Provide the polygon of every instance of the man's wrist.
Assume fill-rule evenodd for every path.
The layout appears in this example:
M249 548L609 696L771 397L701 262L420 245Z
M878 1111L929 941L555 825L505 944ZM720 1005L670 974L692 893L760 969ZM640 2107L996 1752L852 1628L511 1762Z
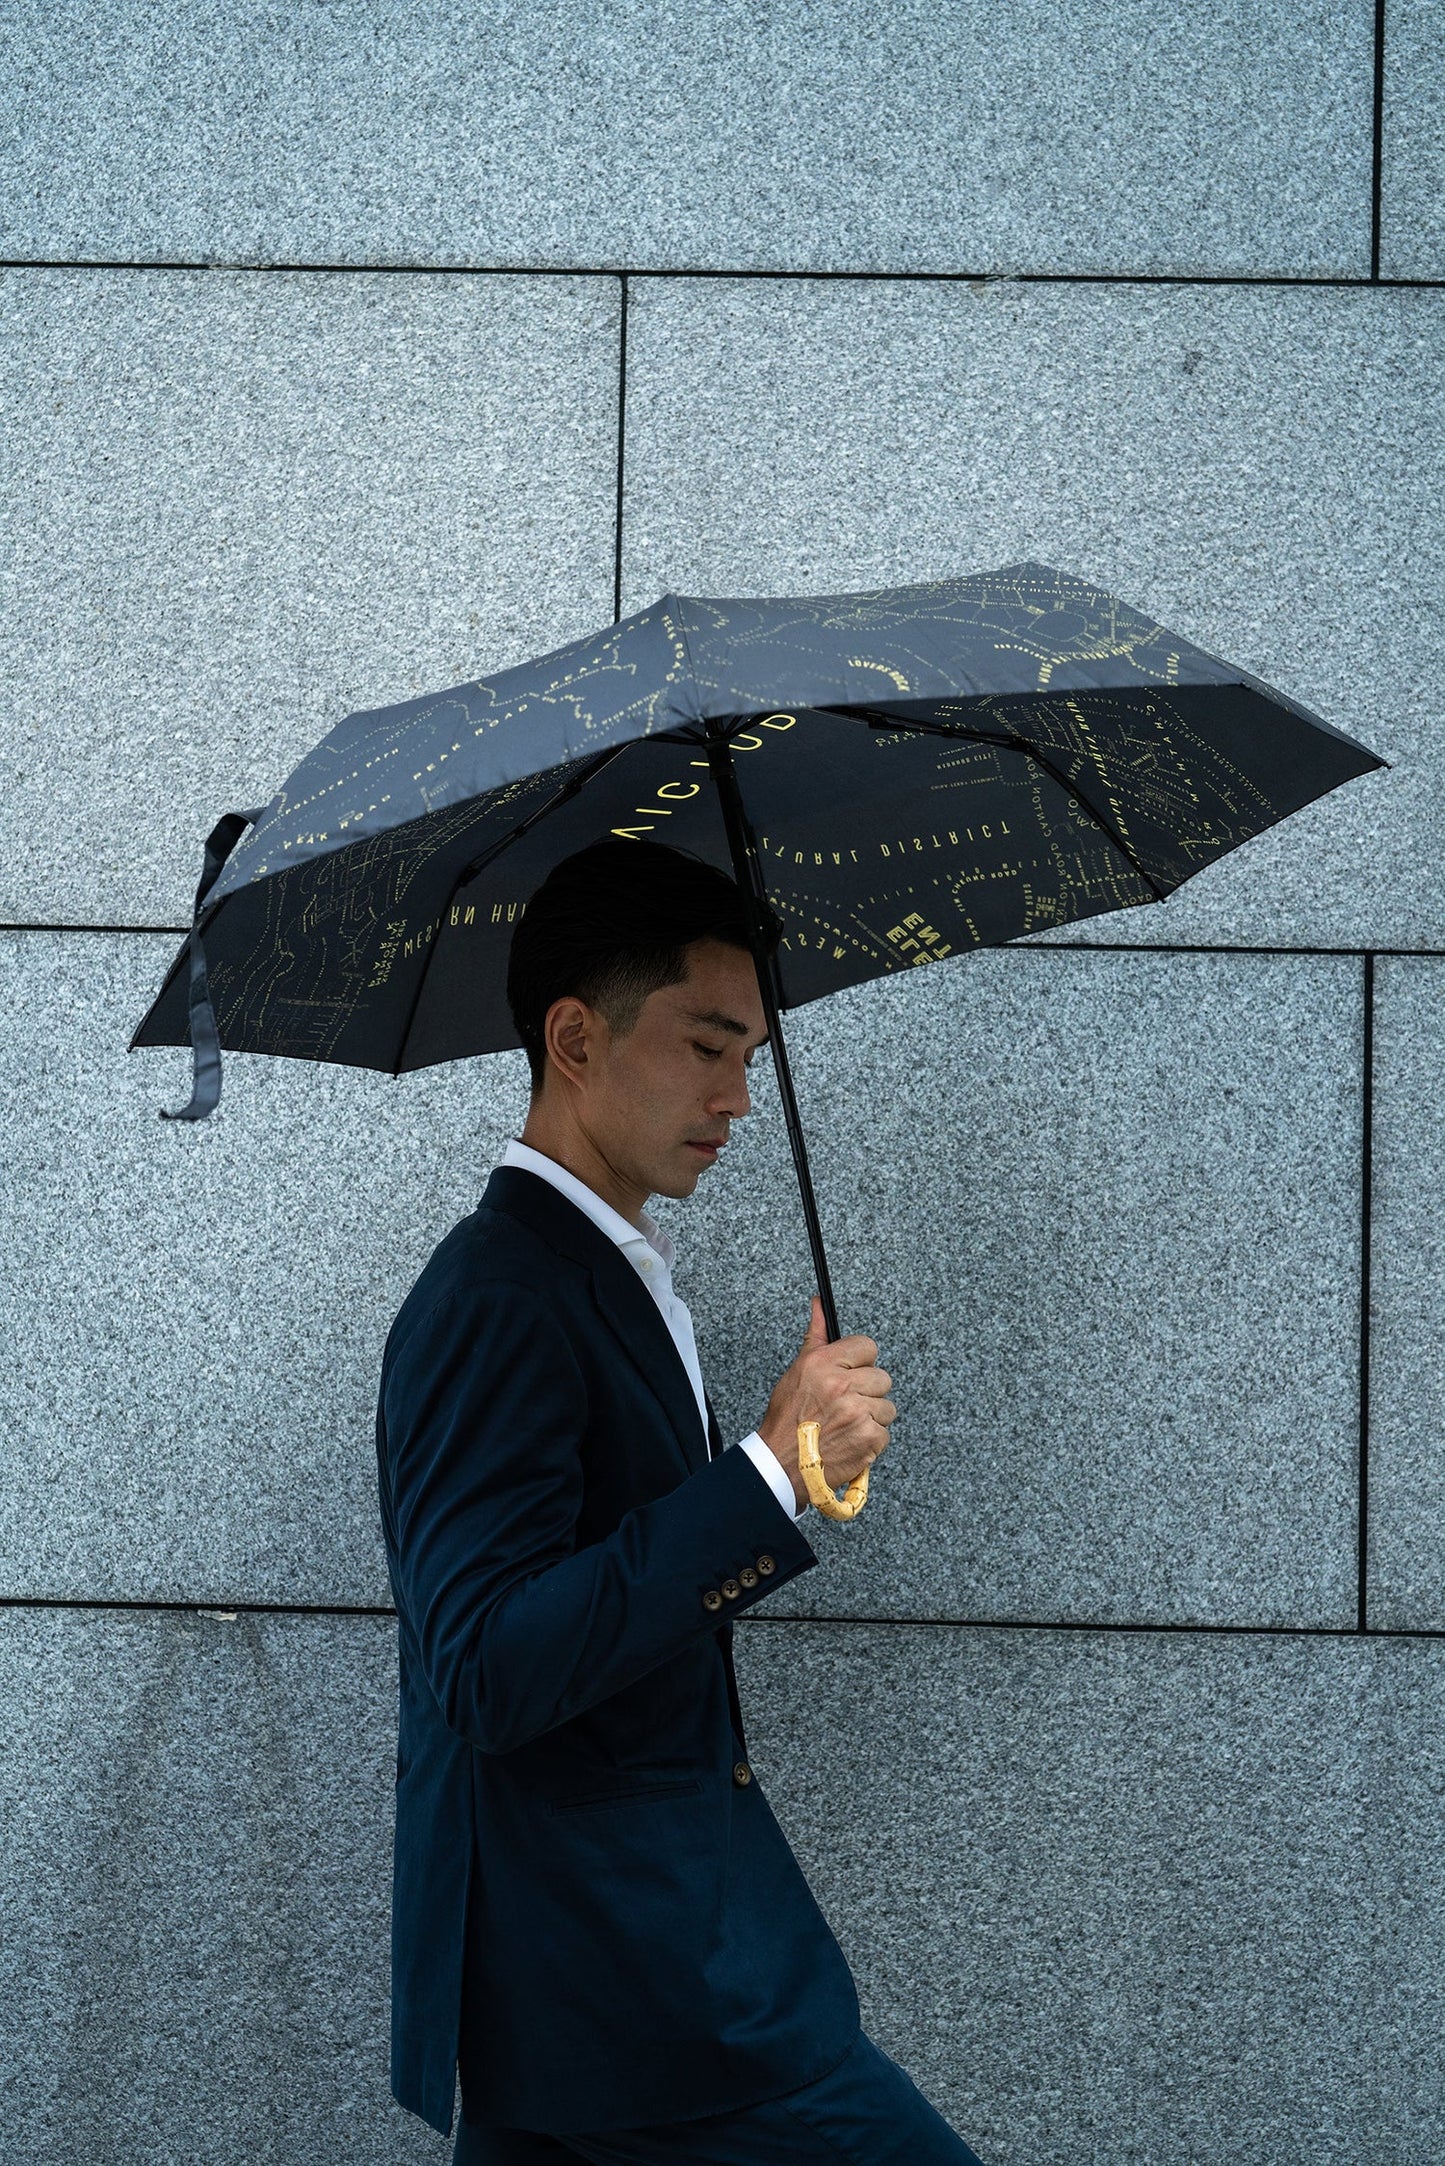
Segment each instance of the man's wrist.
M779 1505L795 1523L809 1507L805 1498L800 1505L792 1480L771 1448L756 1429L741 1441L737 1448L743 1450L766 1480Z

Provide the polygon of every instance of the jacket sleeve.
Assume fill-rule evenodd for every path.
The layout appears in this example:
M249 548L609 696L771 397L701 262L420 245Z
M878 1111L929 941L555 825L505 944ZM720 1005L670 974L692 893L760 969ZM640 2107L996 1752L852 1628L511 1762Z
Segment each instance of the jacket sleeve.
M383 1512L389 1507L399 1602L416 1635L428 1681L449 1726L484 1752L508 1752L617 1692L818 1561L746 1452L726 1450L657 1500L629 1511L606 1539L579 1547L574 1534L582 1502L581 1443L589 1419L586 1387L569 1341L552 1308L532 1289L495 1283L447 1295L404 1327L386 1350L381 1388ZM718 1602L725 1581L740 1591Z

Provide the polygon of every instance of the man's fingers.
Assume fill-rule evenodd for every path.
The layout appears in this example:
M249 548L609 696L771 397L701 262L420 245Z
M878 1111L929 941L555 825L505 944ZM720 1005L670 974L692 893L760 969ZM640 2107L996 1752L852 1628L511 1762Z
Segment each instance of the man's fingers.
M878 1352L877 1342L864 1335L855 1334L846 1336L828 1344L827 1352L836 1362L849 1367L867 1367L876 1361Z
M891 1398L869 1398L858 1403L855 1413L840 1426L838 1434L849 1434L860 1440L872 1441L880 1429L886 1434L888 1427L897 1417L897 1409Z
M820 1297L815 1291L811 1298L810 1314L804 1337L803 1345L805 1350L815 1346L828 1344L826 1333L826 1321L824 1316Z
M864 1335L855 1335L835 1341L810 1344L805 1340L799 1360L828 1370L852 1373L869 1370L876 1362L878 1351L876 1342Z

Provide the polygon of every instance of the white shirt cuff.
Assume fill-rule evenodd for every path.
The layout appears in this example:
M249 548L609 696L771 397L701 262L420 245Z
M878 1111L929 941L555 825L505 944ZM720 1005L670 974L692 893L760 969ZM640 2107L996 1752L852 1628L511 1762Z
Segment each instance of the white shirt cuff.
M744 1451L768 1482L780 1505L795 1524L809 1508L808 1503L798 1506L792 1482L772 1450L756 1430L740 1441L738 1448Z

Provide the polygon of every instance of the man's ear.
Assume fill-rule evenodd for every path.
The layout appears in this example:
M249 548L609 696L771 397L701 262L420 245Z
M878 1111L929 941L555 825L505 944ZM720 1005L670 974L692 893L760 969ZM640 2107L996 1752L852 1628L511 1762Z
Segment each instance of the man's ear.
M544 1035L549 1067L555 1069L564 1081L576 1087L586 1087L590 1055L596 1055L600 1034L606 1030L605 1019L576 996L564 996L549 1007L544 1023Z

